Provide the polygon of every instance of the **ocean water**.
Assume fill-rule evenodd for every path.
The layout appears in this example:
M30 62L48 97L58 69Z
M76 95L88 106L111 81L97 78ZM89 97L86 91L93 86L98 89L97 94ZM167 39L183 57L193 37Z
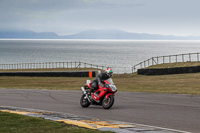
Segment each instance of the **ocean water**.
M122 40L0 40L0 64L26 63L31 63L54 62L71 62L77 61L89 63L96 65L100 65L113 67L116 72L130 72L133 66L143 61L152 57L170 55L180 54L187 53L195 53L200 52L200 41L150 41L146 41Z

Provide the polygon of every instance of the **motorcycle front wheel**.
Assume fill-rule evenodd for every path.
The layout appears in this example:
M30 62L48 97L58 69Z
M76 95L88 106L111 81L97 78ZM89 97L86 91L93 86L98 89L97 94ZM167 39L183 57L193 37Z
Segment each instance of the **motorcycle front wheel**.
M91 105L90 104L90 103L87 98L85 94L84 93L81 97L80 102L81 106L85 108Z
M102 105L104 109L108 109L111 108L114 103L114 96L113 95L109 95L107 99L106 96L105 96L103 100Z

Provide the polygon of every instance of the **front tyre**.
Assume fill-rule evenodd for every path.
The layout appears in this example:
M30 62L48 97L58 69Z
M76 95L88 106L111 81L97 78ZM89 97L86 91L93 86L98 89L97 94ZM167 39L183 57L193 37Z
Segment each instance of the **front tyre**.
M84 108L88 107L90 104L90 103L87 98L85 94L84 93L81 97L80 101L80 105Z
M113 95L109 95L107 99L106 96L105 96L103 100L102 105L104 109L108 109L111 108L114 103L114 96Z

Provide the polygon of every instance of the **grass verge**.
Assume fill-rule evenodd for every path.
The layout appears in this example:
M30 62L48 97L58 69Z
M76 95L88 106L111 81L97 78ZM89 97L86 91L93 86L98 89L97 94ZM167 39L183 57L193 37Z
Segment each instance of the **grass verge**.
M178 62L176 63L167 63L155 65L153 65L149 67L146 68L167 68L182 67L187 67L196 66L200 66L200 62Z
M167 75L149 76L133 74L114 74L113 79L118 89L118 91L123 91L144 92L163 93L184 94L193 94L200 95L200 83L199 85L200 77L200 73L190 73L188 74L179 74ZM73 77L0 77L0 88L21 89L46 89L73 90L80 90L80 87L84 85L85 84L87 79L94 80L94 78L90 78L84 77L85 78Z
M46 120L41 118L37 118L26 116L15 114L8 113L6 112L1 112L0 110L0 132L3 133L111 133L113 132L105 131L101 131L89 129L82 128L75 126L49 120Z
M131 74L122 74L116 75L116 73L113 77L113 80L115 83L118 89L118 91L126 91L143 92L164 93L185 94L193 94L200 95L200 83L199 85L200 77L200 73L193 73L189 74L182 74L166 75L154 76L150 76ZM85 84L87 79L94 80L94 78L90 78L84 77L86 78L60 77L0 77L0 88L27 89L45 89L66 90L80 90L80 87L84 85Z
M120 91L125 91L144 92L163 93L183 94L191 94L200 95L200 86L199 82L200 78L200 73L193 73L189 74L184 74L164 75L155 76L135 75L122 75L120 76L118 75L113 79Z

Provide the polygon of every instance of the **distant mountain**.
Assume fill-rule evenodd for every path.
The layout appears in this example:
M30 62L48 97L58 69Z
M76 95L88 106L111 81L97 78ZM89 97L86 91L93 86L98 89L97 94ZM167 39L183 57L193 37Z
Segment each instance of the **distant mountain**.
M59 37L56 33L52 32L45 32L37 33L30 30L0 30L0 38L16 39L58 39Z
M71 39L125 39L142 40L200 40L200 37L189 36L185 37L180 36L166 35L153 34L141 33L134 33L126 32L121 30L111 29L101 30L97 30L91 29L93 30L88 30L81 32L77 34L72 35L64 36L64 38Z
M134 33L126 32L121 30L113 29L98 30L90 29L92 30L87 30L76 34L63 36L60 36L53 32L45 32L37 33L30 30L0 30L0 38L19 39L121 39L140 40L200 40L200 37L190 36L184 37L180 36L166 35L153 34L141 33Z
M104 30L98 30L90 29L92 30L87 30L79 33L77 34L65 36L66 38L73 39L78 39L76 38L81 39L130 39L134 38L134 37L133 33L129 33L124 31L112 29L108 30L110 29Z
M172 39L173 40L177 38L180 39L184 39L183 37L169 36L153 34L149 34L143 33L142 34L138 33L133 33L127 32L120 30L113 29L111 30L108 29L104 30L97 30L91 29L93 30L88 30L81 32L77 34L65 36L63 37L70 39L125 39L142 40L159 40L159 39L163 40L167 39L166 40Z

